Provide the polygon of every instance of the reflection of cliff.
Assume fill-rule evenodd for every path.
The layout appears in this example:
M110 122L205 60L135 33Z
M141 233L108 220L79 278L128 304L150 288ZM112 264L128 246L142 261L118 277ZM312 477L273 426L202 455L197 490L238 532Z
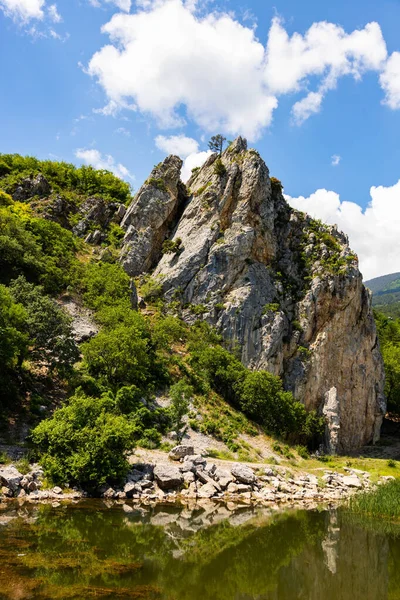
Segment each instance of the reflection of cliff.
M327 534L321 544L325 558L325 564L332 574L336 574L337 568L338 549L337 547L339 539L340 531L338 524L337 511L330 511L327 516L328 520Z
M15 600L22 598L66 598L78 600L94 597L109 600L117 598L140 598L150 600L400 600L400 538L386 536L373 529L373 524L367 528L344 519L341 513L332 512L318 513L302 511L275 515L249 507L232 512L216 505L177 510L172 507L132 511L128 506L108 508L102 502L90 502L67 508L31 507L14 511L13 519L6 515L0 528L0 599Z
M327 513L327 526L326 535L322 543L310 546L288 566L281 570L277 587L273 594L266 596L269 600L388 600L388 574L389 540L383 535L350 523L341 523L341 518L334 513Z

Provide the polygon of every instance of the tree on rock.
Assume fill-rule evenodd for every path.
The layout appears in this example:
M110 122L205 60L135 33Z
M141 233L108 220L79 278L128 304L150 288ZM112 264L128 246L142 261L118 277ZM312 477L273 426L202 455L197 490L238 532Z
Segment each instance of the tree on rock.
M212 137L208 144L210 149L214 152L218 152L220 156L221 155L223 150L224 144L226 140L227 139L220 134L215 135L217 136L212 136Z

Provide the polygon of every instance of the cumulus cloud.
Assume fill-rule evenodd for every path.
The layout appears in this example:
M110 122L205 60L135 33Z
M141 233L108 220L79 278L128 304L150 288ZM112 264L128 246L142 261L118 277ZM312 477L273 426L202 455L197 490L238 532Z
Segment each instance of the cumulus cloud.
M380 76L380 80L381 86L385 93L385 98L384 103L393 109L400 109L400 52L393 52L387 61L384 69Z
M33 19L43 20L44 16L44 12L45 0L0 0L0 7L6 16L10 17L17 21L25 23Z
M157 148L169 154L174 154L179 156L185 158L191 154L194 154L198 152L198 142L192 138L187 137L183 135L176 135L168 137L160 135L155 138L155 141Z
M116 14L101 30L110 36L110 42L93 55L87 70L103 87L110 102L120 106L127 102L134 102L139 110L154 117L161 127L176 127L186 124L180 108L185 107L186 115L207 131L221 131L233 135L241 134L253 140L261 136L262 130L270 124L280 96L289 93L305 93L293 106L293 120L299 124L320 110L326 94L337 86L339 78L347 75L359 80L368 70L380 73L386 68L387 50L379 25L374 22L368 23L364 28L348 32L336 24L324 22L313 23L304 34L298 33L289 36L281 20L274 17L265 46L255 35L254 29L239 22L232 14L199 10L196 2L180 0L142 0L136 3L136 13L128 15ZM309 89L310 81L314 82L314 89Z
M330 224L335 224L348 235L351 247L359 256L361 271L366 279L392 272L400 271L400 202L400 179L396 184L390 187L379 186L370 188L371 199L364 212L358 204L340 199L337 193L323 189L318 190L306 198L301 196L296 198L285 196L290 205L319 219Z
M133 100L142 112L151 114L162 127L176 127L185 123L176 110L183 104L189 117L193 119L204 129L210 131L222 130L232 134L241 133L252 139L257 138L263 128L271 122L273 110L277 105L277 100L268 90L262 76L265 49L257 40L252 29L245 27L229 16L209 14L201 18L180 0L166 0L131 15L116 14L103 28L103 32L109 35L112 43L105 46L94 55L89 63L88 72L100 82L110 100L119 103L127 99Z
M88 165L90 165L97 169L102 169L110 171L120 178L134 180L135 178L124 165L120 163L116 163L115 159L110 155L103 156L97 149L77 149L74 155Z
M341 156L339 155L334 154L331 158L331 165L334 166L338 166L340 164L341 160Z
M192 170L196 167L201 167L207 159L212 153L211 149L208 151L196 152L191 154L187 156L182 167L181 174L181 178L183 182L187 182L191 175Z

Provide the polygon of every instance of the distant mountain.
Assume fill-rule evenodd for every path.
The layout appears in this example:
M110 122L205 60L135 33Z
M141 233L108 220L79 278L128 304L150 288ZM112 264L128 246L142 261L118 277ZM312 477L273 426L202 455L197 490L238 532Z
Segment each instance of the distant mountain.
M387 315L396 318L400 318L400 273L398 272L378 277L365 282L365 285L373 292L373 301L372 301L374 308Z

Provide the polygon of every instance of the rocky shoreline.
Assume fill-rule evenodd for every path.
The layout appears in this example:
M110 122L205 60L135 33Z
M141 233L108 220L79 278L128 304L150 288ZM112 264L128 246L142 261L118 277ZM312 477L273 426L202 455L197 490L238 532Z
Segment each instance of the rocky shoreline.
M138 504L179 503L191 503L204 500L220 502L254 504L267 506L283 504L294 504L304 506L322 503L337 503L360 491L368 491L374 488L375 484L371 483L369 472L346 468L344 474L325 469L321 470L321 477L311 473L294 476L288 468L276 465L254 466L241 463L230 463L217 465L200 454L195 454L192 446L179 445L170 451L168 462L142 463L133 464L124 484L119 487L102 486L94 496L110 501L121 501L130 500ZM64 490L57 486L50 489L44 489L43 472L39 465L31 465L30 473L24 474L20 473L15 465L11 464L0 468L0 500L19 500L31 502L41 502L67 500L74 501L89 497L87 493L77 488ZM393 477L381 477L378 483L383 483Z

